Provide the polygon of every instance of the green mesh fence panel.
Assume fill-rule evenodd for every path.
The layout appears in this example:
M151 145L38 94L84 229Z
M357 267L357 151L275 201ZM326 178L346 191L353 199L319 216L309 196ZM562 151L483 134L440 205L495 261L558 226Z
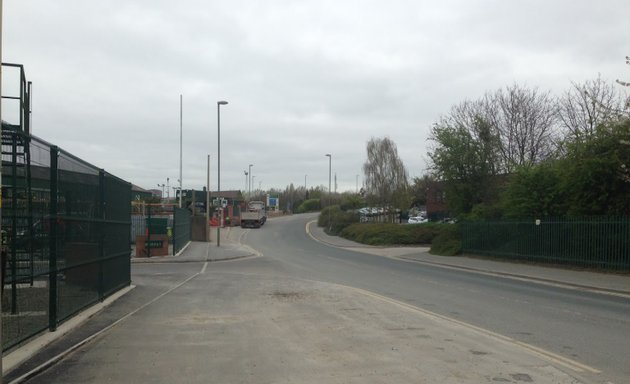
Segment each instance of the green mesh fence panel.
M18 132L3 132L2 181L3 192L2 203L3 252L7 261L3 268L2 317L3 351L46 329L55 329L58 324L79 311L130 283L130 248L129 244L131 187L129 183L115 177L37 138Z
M187 243L191 241L191 213L187 209L181 208L174 208L173 249L173 254L177 254L179 251L185 247Z

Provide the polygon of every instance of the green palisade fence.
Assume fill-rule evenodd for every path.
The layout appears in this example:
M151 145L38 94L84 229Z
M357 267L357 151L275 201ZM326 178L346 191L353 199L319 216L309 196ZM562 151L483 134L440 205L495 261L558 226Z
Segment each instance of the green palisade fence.
M494 257L516 259L526 261L569 265L579 267L613 270L630 270L630 217L590 217L588 218L574 218L507 221L469 222L462 223L463 243L463 252L468 254L489 255Z

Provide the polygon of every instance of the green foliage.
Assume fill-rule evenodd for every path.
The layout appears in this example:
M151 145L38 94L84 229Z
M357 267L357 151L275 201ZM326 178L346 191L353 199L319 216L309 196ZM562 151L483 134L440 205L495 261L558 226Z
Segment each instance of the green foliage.
M468 214L460 215L461 220L475 221L482 220L491 220L498 219L502 217L504 213L500 206L498 204L494 204L480 203L481 204L476 204Z
M468 212L477 204L490 201L495 198L496 190L493 181L497 166L496 153L498 149L498 139L492 132L488 123L477 116L470 123L470 127L463 126L444 119L433 127L430 139L436 143L436 148L428 154L433 164L433 170L438 178L445 181L445 187L449 209L456 215Z
M359 195L352 193L343 193L341 199L340 208L345 211L351 210L355 210L365 206L365 199Z
M560 187L566 192L569 206L568 215L630 215L630 119L608 127L599 127L595 136L585 142L576 142L569 145L566 159L562 161L563 169L563 179Z
M427 201L427 192L431 183L435 181L430 175L425 174L421 177L416 177L413 179L413 183L410 187L411 206L415 206L417 207L426 205Z
M505 191L502 196L500 204L506 217L534 217L561 216L566 213L566 195L560 186L562 178L562 168L558 161L549 161L536 166L519 168L512 176Z
M358 213L341 210L337 204L329 207L325 207L321 212L318 218L318 226L323 227L328 234L335 235L341 233L343 229L352 224L360 222Z
M430 253L432 254L444 256L454 256L461 253L462 247L462 235L460 225L456 224L457 225L442 225L439 232L432 242Z
M430 244L434 238L446 224L438 224L432 223L409 225L403 225L388 223L357 223L348 226L341 231L341 236L350 240L369 245L407 245Z
M534 166L520 168L513 174L501 199L501 205L506 217L521 218L539 218L551 216L630 215L630 120L607 127L600 127L589 138L573 141L567 145L567 153L564 158L557 160L550 160Z
M296 210L296 213L315 212L320 210L320 199L318 198L312 198L314 199L309 199L300 204Z

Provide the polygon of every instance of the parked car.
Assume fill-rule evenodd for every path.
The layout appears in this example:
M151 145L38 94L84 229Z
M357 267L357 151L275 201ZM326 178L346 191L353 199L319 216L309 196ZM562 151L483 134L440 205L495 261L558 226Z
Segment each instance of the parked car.
M422 216L413 216L408 218L408 224L414 224L427 223L428 221L428 219L426 217Z

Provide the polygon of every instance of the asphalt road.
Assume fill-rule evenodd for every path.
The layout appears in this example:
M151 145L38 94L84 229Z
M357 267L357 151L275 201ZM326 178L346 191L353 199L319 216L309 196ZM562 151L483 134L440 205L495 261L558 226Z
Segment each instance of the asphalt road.
M313 241L305 233L304 226L308 220L300 215L270 222L264 231L251 231L244 237L244 242L259 249L267 258L291 275L361 288L536 346L602 371L593 377L598 381L619 383L630 382L630 300L626 298L553 287L501 277L495 277L416 263L411 263L334 248Z
M261 253L261 257L205 264L211 256L202 252L183 263L133 264L132 279L137 288L49 349L48 356L40 356L28 364L35 366L68 346L123 318L117 325L28 381L33 383L136 382L169 383L173 382L316 383L478 383L482 382L587 383L626 383L629 377L630 299L591 293L362 254L317 243L306 234L305 225L314 216L298 215L268 221L261 229L246 229L238 239Z

